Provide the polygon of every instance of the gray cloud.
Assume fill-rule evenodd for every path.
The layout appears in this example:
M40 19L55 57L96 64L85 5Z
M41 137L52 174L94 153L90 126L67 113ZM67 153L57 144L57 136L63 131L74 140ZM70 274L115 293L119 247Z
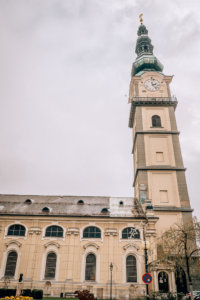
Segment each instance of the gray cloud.
M0 177L0 193L99 195L132 196L133 166L131 151L132 145L131 131L128 127L129 108L127 101L131 66L135 56L134 52L139 13L144 12L144 22L149 30L156 55L165 66L164 74L175 74L171 89L178 98L179 104L176 113L185 165L188 169L187 174L191 202L197 213L199 212L197 183L198 177L200 144L199 140L199 109L198 84L200 72L198 55L200 48L200 6L199 1L173 0L168 1L94 0L42 0L6 0L0 2L0 123L0 138L1 142L0 155L1 164Z

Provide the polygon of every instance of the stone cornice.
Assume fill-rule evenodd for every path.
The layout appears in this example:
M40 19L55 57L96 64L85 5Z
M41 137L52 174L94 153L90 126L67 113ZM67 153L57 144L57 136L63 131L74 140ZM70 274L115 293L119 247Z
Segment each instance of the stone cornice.
M149 134L161 134L161 135L163 134L168 135L166 134L179 135L180 133L179 131L175 131L159 130L147 130L145 131L136 131L134 137L133 144L132 153L133 155L134 148L136 143L137 135L140 134L144 134L142 135Z
M141 171L186 171L186 168L177 167L167 166L162 166L158 165L160 166L153 166L139 167L137 168L135 174L134 173L134 178L133 187L135 186L135 182L137 178L138 172Z
M171 211L176 212L193 212L193 209L189 207L190 208L186 207L182 207L168 206L167 207L163 206L154 206L153 209L155 211L169 211L173 212Z
M133 128L133 123L135 112L135 108L138 106L173 106L174 108L175 109L177 105L177 100L172 100L172 98L152 98L154 97L149 98L137 97L136 98L135 97L131 103L131 107L129 117L129 127L132 128Z

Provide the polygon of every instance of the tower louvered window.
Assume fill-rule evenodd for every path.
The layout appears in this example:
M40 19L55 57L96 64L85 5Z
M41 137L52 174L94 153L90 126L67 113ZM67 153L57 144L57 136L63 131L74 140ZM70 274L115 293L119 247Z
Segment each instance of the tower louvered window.
M54 252L50 252L47 256L46 262L45 275L45 279L53 279L55 278L56 266L56 258L57 258L55 253Z
M136 260L135 256L131 255L129 255L126 260L126 274L127 282L137 282L137 273Z
M14 277L16 268L17 258L18 256L16 252L15 251L11 251L8 255L6 264L5 273L5 277Z
M153 116L152 117L152 127L161 127L161 120L160 116L156 115L155 115Z

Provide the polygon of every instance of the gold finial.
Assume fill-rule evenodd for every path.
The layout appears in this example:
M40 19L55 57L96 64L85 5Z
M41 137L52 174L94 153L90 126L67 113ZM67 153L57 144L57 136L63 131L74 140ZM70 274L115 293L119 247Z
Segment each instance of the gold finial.
M143 17L142 19L143 15L142 12L139 16L140 20L140 23L143 24Z

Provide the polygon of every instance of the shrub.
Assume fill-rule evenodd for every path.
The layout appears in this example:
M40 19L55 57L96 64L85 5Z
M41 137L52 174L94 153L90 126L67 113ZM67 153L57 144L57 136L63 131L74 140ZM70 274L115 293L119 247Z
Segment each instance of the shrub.
M94 298L94 294L91 293L87 290L85 290L81 291L79 290L74 293L77 294L79 299L82 300L96 300L96 298Z
M16 294L16 289L11 289L1 288L0 291L0 298L3 298L7 296L15 296Z
M25 296L32 297L32 294L31 289L23 289L22 294L22 296Z
M43 290L39 290L35 289L33 290L32 291L32 297L35 299L43 299Z

